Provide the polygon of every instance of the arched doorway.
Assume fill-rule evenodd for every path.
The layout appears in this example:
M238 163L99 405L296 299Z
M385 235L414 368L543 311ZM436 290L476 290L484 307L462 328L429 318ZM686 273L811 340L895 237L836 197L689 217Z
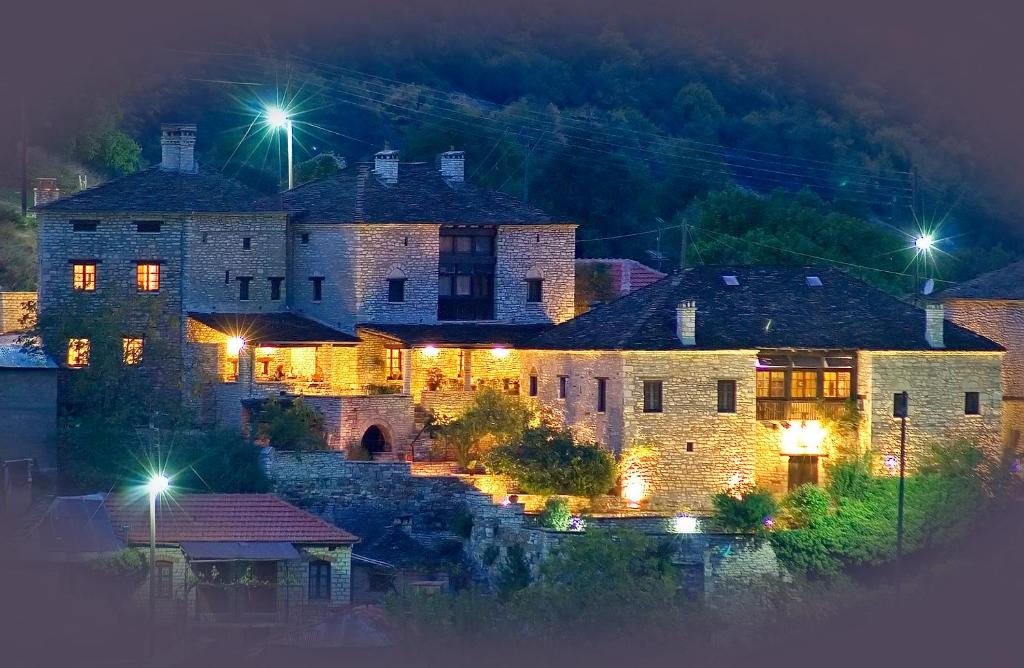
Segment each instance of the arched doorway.
M361 442L362 447L372 456L389 451L390 445L383 429L375 424L367 429L362 437Z

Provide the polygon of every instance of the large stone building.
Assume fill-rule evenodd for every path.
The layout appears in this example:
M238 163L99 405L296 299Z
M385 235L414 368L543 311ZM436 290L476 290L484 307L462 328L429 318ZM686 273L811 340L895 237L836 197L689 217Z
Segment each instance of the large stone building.
M1002 345L1007 351L1003 367L1004 441L1008 449L1018 452L1024 432L1024 262L1018 262L1002 269L988 273L944 291L938 297L945 305L948 318L959 325L972 330Z
M833 268L698 267L681 271L619 300L550 329L531 340L521 355L524 383L536 400L562 414L582 437L597 440L620 454L642 444L649 452L624 479L624 494L653 508L706 508L712 494L732 485L754 484L777 491L821 479L828 456L869 451L880 471L892 465L899 450L900 420L895 416L900 393L908 392L908 459L914 467L930 443L962 437L973 440L995 456L999 451L1002 403L1001 362L1004 352L997 344L944 320L941 305L919 310Z

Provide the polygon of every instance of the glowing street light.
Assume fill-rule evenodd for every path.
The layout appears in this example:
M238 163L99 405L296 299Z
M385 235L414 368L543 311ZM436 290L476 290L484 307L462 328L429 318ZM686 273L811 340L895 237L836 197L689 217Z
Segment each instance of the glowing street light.
M155 648L155 626L156 548L156 498L169 490L170 482L168 477L160 472L151 476L146 486L149 497L149 527L150 531L149 560L149 611L150 633L150 648L152 653Z
M265 110L266 121L269 126L275 129L284 129L286 133L287 141L288 190L292 189L293 185L293 127L292 122L287 112L279 106L270 107Z
M914 241L915 248L919 251L924 252L930 251L934 245L934 240L932 236L928 234L923 234L916 237Z

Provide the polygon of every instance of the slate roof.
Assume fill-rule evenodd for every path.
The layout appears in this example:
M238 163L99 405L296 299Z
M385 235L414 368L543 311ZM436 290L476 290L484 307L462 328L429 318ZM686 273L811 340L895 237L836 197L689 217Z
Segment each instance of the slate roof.
M202 313L190 312L189 317L229 336L240 336L250 343L358 343L358 338L309 319L290 313Z
M549 324L531 325L516 325L481 323L401 324L382 324L364 323L357 325L357 331L362 330L382 335L411 346L434 345L440 346L451 345L477 345L519 347L554 325Z
M1009 300L1024 300L1024 260L1000 269L987 273L943 291L938 296L939 300L952 299Z
M283 194L283 200L290 209L302 211L294 219L299 222L316 223L400 223L421 222L462 224L535 224L562 222L512 196L478 187L469 182L447 182L435 167L426 163L399 163L397 184L386 184L375 177L371 164L360 164L337 175L299 186Z
M814 349L837 350L932 350L925 339L925 311L895 298L837 269L824 267L732 267L704 266L689 268L550 329L526 344L526 348L580 350L643 350ZM1000 351L1000 345L947 321L943 332L946 350ZM696 300L696 346L683 346L676 336L676 305L684 300ZM820 277L821 287L808 287L807 276ZM722 278L727 275L737 277L739 285L727 286Z
M33 557L43 560L58 560L63 556L70 559L75 554L91 554L114 553L123 549L124 543L116 534L104 503L104 494L94 494L83 496L54 498L33 534Z
M351 544L357 542L357 537L270 494L173 494L160 498L157 509L156 540L162 544L211 541L276 542L317 545ZM106 507L115 528L127 527L127 543L132 544L147 544L149 540L148 500L145 495L108 495Z
M42 352L26 352L18 341L18 335L0 336L0 369L58 369L57 364Z
M214 171L201 170L197 173L183 173L154 167L130 174L78 192L50 203L36 207L36 211L82 213L125 212L168 213L185 213L192 212L215 213L282 212L286 209L279 195L268 196Z

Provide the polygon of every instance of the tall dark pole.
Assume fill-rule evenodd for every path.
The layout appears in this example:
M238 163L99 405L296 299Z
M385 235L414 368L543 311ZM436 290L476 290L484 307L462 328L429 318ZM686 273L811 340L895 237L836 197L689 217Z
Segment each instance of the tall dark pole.
M900 441L899 479L898 494L897 521L896 552L897 580L897 587L901 587L902 573L902 565L904 526L905 484L906 427L906 422L909 405L908 394L905 390L902 394L900 416L901 420Z
M21 174L21 210L22 216L26 216L28 207L28 169L27 148L28 140L27 121L26 104L23 96L21 103L21 129L20 152Z
M156 621L155 606L156 584L156 502L157 492L150 490L149 495L149 600L148 604L149 620L149 639L150 655L155 654Z

